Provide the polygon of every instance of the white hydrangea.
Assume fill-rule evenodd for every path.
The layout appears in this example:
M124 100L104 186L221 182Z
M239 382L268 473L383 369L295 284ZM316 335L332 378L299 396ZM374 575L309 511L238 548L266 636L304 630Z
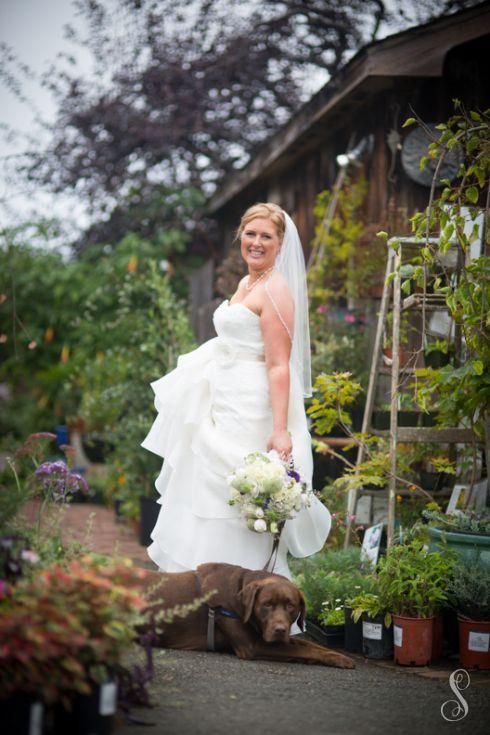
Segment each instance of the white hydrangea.
M266 453L258 451L251 453L244 458L244 464L226 477L230 488L230 502L236 503L250 530L262 533L269 531L274 534L279 533L280 523L293 518L304 507L310 505L311 490L306 489L306 483L298 482L287 474L287 467L274 449Z

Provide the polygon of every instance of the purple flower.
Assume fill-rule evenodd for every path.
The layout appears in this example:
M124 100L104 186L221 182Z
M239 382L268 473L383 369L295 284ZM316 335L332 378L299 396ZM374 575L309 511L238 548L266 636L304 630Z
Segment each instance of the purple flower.
M87 494L89 491L89 487L85 479L81 474L75 472L71 472L68 478L69 485L71 490L75 490L80 489Z
M287 473L288 476L292 477L295 481L299 483L300 481L300 477L299 473L294 470L288 470Z
M65 462L61 460L56 460L58 461L50 462L48 461L43 463L36 469L35 474L42 477L57 474L61 474L64 476L66 476L68 468Z

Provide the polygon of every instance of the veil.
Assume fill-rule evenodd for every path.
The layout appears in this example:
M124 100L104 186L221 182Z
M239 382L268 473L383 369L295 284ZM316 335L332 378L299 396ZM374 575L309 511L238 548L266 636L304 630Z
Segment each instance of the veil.
M302 246L296 226L290 216L282 209L285 220L285 231L282 244L275 261L274 268L284 276L288 283L295 304L294 328L291 355L291 359L296 366L304 397L310 397L312 393L309 321L309 312L305 261Z

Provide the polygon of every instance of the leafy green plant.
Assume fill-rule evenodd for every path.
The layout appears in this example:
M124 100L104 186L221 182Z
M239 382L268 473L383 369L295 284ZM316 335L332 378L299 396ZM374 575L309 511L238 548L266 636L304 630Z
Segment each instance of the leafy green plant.
M106 315L103 308L103 294L94 296L95 301L89 305L90 319L102 329L107 348L81 362L65 390L75 390L80 396L78 415L83 419L88 430L96 429L113 448L106 460L116 468L117 492L113 495L121 500L123 513L131 517L139 516L139 498L153 493L155 477L161 466L161 459L150 454L140 446L154 419L154 396L150 387L151 382L175 367L178 355L191 349L195 344L187 316L185 304L174 296L169 274L161 275L157 261L149 260L141 264L135 260L115 290L117 306Z
M490 259L487 251L490 238L488 191L490 179L490 109L467 111L459 100L454 100L455 113L447 121L436 126L440 132L439 137L430 143L427 156L420 161L422 169L430 158L434 160L435 168L428 207L411 218L413 234L420 242L419 252L412 260L417 284L425 289L429 273L436 274L432 285L434 293L443 296L451 316L464 338L464 351L461 365L446 365L438 369L427 368L418 370L415 391L417 401L427 411L437 406L441 425L470 427L486 444L487 460L490 456L490 425L488 416L490 403L490 374L485 368L490 362L490 342L488 334L488 306L490 302ZM460 149L462 162L455 180L438 179L441 166L449 153L456 148ZM479 204L483 211L485 240L480 257L470 258L471 245L481 237L478 221ZM456 277L446 272L444 257L450 249L456 250ZM411 118L405 122L405 126L418 122L423 128L424 122L418 118ZM440 196L435 198L436 185L442 185ZM431 233L439 231L439 238L430 238ZM425 323L422 330L422 345L425 338Z
M340 626L344 625L344 605L339 604L334 608L329 601L323 602L323 609L318 617L318 621L325 626ZM335 601L340 603L340 597Z
M490 568L476 566L472 563L460 561L455 565L453 576L448 585L448 595L451 605L457 609L460 613L474 620L490 620Z
M421 541L415 540L408 544L393 546L387 550L386 556L381 558L378 564L378 574L379 594L386 604L386 609L394 614L411 617L430 617L448 603L447 587L452 575L454 564L454 556L447 553L428 552Z
M387 609L386 603L380 597L380 595L373 592L367 592L355 596L346 600L346 605L352 608L352 619L357 623L363 614L371 618L375 618L384 613L384 624L387 628L391 625L392 619L391 613Z
M314 620L319 620L326 603L332 610L344 603L346 597L351 596L358 590L366 590L371 588L374 583L373 577L364 573L360 570L359 549L354 547L343 550L328 550L320 552L304 559L292 559L290 563L296 582L303 592L306 598L309 616Z
M490 535L490 515L488 511L482 511L478 512L470 510L460 511L445 514L439 510L427 509L421 513L430 524L448 531L458 533L471 533L483 535Z

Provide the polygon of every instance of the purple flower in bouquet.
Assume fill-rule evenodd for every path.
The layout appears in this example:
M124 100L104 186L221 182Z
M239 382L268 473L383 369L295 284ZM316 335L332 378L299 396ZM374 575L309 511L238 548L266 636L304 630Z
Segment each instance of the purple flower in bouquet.
M297 482L299 483L301 480L300 481L300 476L298 472L292 469L288 469L290 470L287 470L287 475L291 477Z

